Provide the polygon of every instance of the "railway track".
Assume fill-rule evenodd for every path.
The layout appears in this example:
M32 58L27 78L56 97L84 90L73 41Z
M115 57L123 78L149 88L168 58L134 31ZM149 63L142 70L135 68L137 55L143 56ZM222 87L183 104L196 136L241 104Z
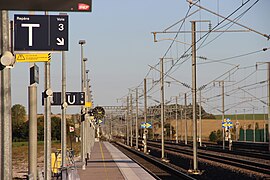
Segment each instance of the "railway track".
M203 146L198 146L198 150L199 149L216 152L225 153L230 154L243 156L250 157L267 160L270 160L270 156L269 152L265 151L259 151L261 147L261 149L265 149L265 147L261 145L254 150L252 146L257 143L248 143L249 147L247 145L243 145L243 143L240 144L242 145L238 145L237 148L233 148L233 150L223 149L222 148L220 145L212 143L203 143ZM191 149L193 145L191 144L186 145L181 143L177 143L169 141L164 142L167 144L168 144L180 146L189 146ZM150 142L158 142L160 141L148 140ZM245 146L246 148L245 150L244 148ZM241 146L242 148L240 148Z
M234 157L223 155L225 154L216 154L212 152L204 151L200 150L199 152L198 150L198 157L201 159L209 160L222 164L224 164L251 171L261 173L266 175L270 175L270 163L268 164L261 163L260 161L254 162L256 161L252 161L245 159L239 159L239 157L238 156L233 158ZM176 153L183 154L193 157L193 153L191 148L187 148L181 147L175 144L175 145L165 143L165 150L168 153L172 152ZM149 148L153 147L159 149L161 147L160 143L154 142L149 142L148 140L148 146Z
M121 151L134 161L139 164L147 171L151 174L157 179L167 180L172 179L179 179L194 180L196 179L191 176L190 176L176 168L171 166L168 164L161 161L160 159L148 156L143 153L133 149L121 143L114 143L115 146Z

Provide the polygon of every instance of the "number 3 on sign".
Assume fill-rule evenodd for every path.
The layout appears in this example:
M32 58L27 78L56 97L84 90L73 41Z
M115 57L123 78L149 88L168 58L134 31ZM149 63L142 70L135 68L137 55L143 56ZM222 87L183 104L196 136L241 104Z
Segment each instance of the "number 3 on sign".
M63 31L64 29L64 23L63 25L62 23L58 25L58 29L59 31Z

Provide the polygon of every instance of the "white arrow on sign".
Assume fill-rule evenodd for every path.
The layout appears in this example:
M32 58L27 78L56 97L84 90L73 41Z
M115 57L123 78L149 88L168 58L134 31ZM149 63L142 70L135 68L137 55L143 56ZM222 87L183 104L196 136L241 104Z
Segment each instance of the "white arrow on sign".
M62 46L64 45L64 38L57 38L57 45Z

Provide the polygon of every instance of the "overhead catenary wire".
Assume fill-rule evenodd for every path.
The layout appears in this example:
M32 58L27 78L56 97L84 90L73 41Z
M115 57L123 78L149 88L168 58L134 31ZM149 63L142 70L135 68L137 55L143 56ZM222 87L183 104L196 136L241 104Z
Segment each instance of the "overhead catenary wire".
M269 41L270 36L266 34L260 32L251 28L241 24L230 19L229 20L230 15L229 17L225 17L219 14L212 11L201 6L196 3L192 2L193 1L188 1L189 3L198 7L213 14L218 16L229 21L233 22L233 23L238 25L244 28L254 32L264 37L266 37ZM241 7L242 7L250 1L250 0L245 1L247 2L242 3ZM259 2L259 0L257 0L255 3Z
M183 23L181 24L178 31L180 32L181 29L185 21L185 19L186 19L197 12L199 11L195 11L193 12L189 15L190 10L193 5L190 5L184 18L179 21ZM174 42L178 36L178 32L175 36L173 41L169 47L166 52L163 56L163 58L164 58L171 48ZM150 68L147 73L145 77L145 78L148 77L148 76L150 73L152 69L153 68ZM141 82L138 86L138 87L142 85L143 83L143 81L141 81ZM159 61L157 64L152 67L155 67L159 65ZM147 91L148 93L152 88ZM177 22L175 25L178 24Z
M243 54L237 55L230 57L220 59L214 60L216 59L211 59L207 58L204 60L209 60L212 62L205 62L197 63L198 65L202 64L206 64L218 62L222 62L238 58L247 56L255 54L262 52L264 52L270 49L270 47L266 47L268 48L263 48L259 50L254 51Z
M203 38L217 27L227 19L240 9L251 0L248 0L239 7L229 15L220 22L211 30L198 40L195 42L197 43L203 39ZM169 51L175 41L176 37L177 38L179 31L180 33L181 28L183 25L185 21L192 6L189 6L189 8L183 21L181 22L183 22L180 27L177 34L176 34L174 39L167 50L163 56L163 59ZM176 61L169 69L165 74L165 78L166 76L171 70L179 61L181 58L182 57L186 55L186 54L191 48L190 46L183 54L184 55L180 56ZM182 64L189 59L185 59L185 60L180 63ZM146 77L148 76L151 70L151 67L150 70L148 72ZM160 63L157 63L154 67L158 65ZM195 5L198 1L195 3L191 5ZM144 82L142 81L139 86ZM152 89L148 90L149 91Z
M210 33L215 30L218 26L227 20L234 14L249 2L251 0L249 0L247 1L240 6L226 17L223 17L223 20L215 25L215 27L210 30L195 42L196 44L202 40L204 38ZM177 59L177 60L174 64L165 74L167 74L171 71L175 64L177 64L180 60L181 59ZM191 45L183 54L182 56L186 54L191 48ZM182 64L187 61L187 59L183 61L179 64ZM197 4L192 2L193 5L195 5ZM174 69L176 70L179 68Z
M265 47L262 51L260 48L260 50L235 56L226 58L218 59L217 60L213 59L212 60L208 58L207 60L209 60L212 62L208 62L198 63L199 64L206 64L215 62L222 63L227 63L225 62L231 60L236 59L242 57L249 56L264 51ZM165 77L169 77L166 75L170 75L172 69L178 65L181 66L181 64L182 64L188 60L189 60L189 56L188 58L184 58L181 56L179 57L178 57L174 64L170 69L166 71ZM239 70L251 68L254 68L254 66L250 66L240 67L239 65L234 65L238 67L234 70L234 73L239 71ZM233 84L240 83L244 81L253 75L254 74L249 74L249 75L237 82ZM221 77L225 79L230 77L233 73L231 73L227 72L226 74ZM210 86L208 85L212 83L210 81L205 89L206 90L213 88L213 86ZM159 83L157 82L153 84L153 86L148 90L149 92ZM150 68L146 76L144 77L147 77L151 74L149 73L155 69ZM178 62L181 60L184 60L180 63ZM220 25L223 22L219 22ZM266 48L267 51L270 48ZM233 66L234 64L228 64ZM186 93L190 95L190 92ZM244 4L242 5L246 4L247 0ZM188 52L189 50L185 51ZM229 87L232 86L231 84ZM157 89L156 93L158 91ZM231 23L233 23L232 21ZM216 79L218 79L217 77ZM251 84L250 86L252 86ZM185 56L185 53L184 54ZM180 58L181 57L183 58Z
M202 48L208 45L212 42L216 40L218 38L223 34L224 34L224 32L230 28L235 24L233 22L235 22L237 22L240 18L244 16L244 14L246 14L256 3L257 5L258 0L257 1L253 3L250 7L245 10L245 11L235 18L234 17L233 21L232 23L232 21L231 21L219 28L217 30L221 29L226 26L230 24L232 24L223 32L222 32L210 41L206 43L206 44L202 46L202 44L198 47Z

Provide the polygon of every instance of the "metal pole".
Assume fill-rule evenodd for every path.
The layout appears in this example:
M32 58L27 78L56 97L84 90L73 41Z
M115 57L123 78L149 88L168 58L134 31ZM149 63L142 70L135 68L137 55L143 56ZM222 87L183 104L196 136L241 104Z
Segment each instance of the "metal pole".
M147 123L147 85L146 78L144 78L144 123ZM145 142L144 145L144 153L147 153L147 135L144 131L143 135L144 133L143 137L145 138L143 138Z
M136 150L138 150L138 88L136 88Z
M2 70L1 71L1 106L1 160L1 179L5 180L12 179L12 137L11 104L11 76L10 69L6 68ZM1 20L0 24L1 32L1 53L4 53L5 51L9 51L9 28L8 11L1 11Z
M172 113L170 109L169 111L171 112L169 112L170 126L170 135L169 133L170 137L169 135L169 140L172 140L172 122L171 115Z
M269 148L269 153L270 151L270 64L268 61L268 134Z
M176 116L175 114L176 122L176 143L178 143L178 103L177 105L178 101L178 97L177 96L175 97L176 103L175 108Z
M81 122L80 134L81 138L81 155L82 169L85 170L85 156L84 141L84 137L85 131L84 133L85 127L84 129L85 123L83 122L85 121ZM84 66L84 62L83 45L86 43L85 40L80 40L79 43L81 46L81 92L85 92L84 89L84 79L85 75L84 68L85 70ZM84 113L85 109L84 110L84 106L81 106L81 113Z
M265 106L263 106L263 115L264 121L263 130L264 128L263 133L264 131L263 135L264 133L264 142L266 142L266 124L265 111Z
M153 118L151 111L150 113L150 115L152 130L151 128L152 132L152 136L151 138L153 141L154 137L154 131L153 120L154 116Z
M126 118L126 122L127 134L126 132L127 140L127 145L129 145L129 96L127 96L127 103Z
M45 123L44 121L45 127L45 133L44 137L45 145L44 143L45 151L45 166L44 164L45 170L45 174L44 176L46 180L50 180L51 178L51 156L50 158L51 152L51 103L50 98L48 95L45 99ZM45 62L45 88L46 90L50 89L50 62Z
M199 142L201 147L202 145L202 114L201 99L201 90L199 91L200 99L200 103L199 107L200 105L199 110L199 126L200 124L199 129Z
M144 78L144 120L145 124L147 120L147 89L146 78Z
M88 120L87 122L87 126L86 124L87 130L87 139L86 137L87 143L86 142L87 148L87 154L88 156L86 157L90 158L91 149L90 142L91 141L90 134L91 129L90 128L90 124ZM88 76L89 70L86 70L87 77L86 78L86 90L87 94L86 92L87 95L86 100L87 98L87 102L88 102L92 101L90 99L90 79L88 79ZM87 111L89 110L87 107Z
M183 139L183 127L182 129L183 123L183 108L181 108L180 114L181 118L180 125L181 129L180 127L180 138L181 136L180 140L182 143Z
M197 150L197 122L196 103L196 22L194 21L190 22L192 23L192 97L193 115L193 173L196 173L198 170Z
M133 144L133 126L132 128L133 124L133 114L132 99L132 94L130 94L130 145L132 148Z
M244 110L244 141L246 141L246 123L245 125L246 121L245 123L246 117L245 119L246 115L245 117L246 113L245 115L245 108Z
M87 161L86 150L86 143L87 139L86 137L87 123L87 119L85 116L85 121L83 123L83 146L84 158L85 162ZM82 80L83 86L83 91L85 94L85 100L87 100L86 84L86 64L87 58L83 58L83 77L82 75L83 81ZM85 106L83 107L86 114L87 114L87 109ZM98 127L98 139L99 137L99 125Z
M45 152L45 159L44 163L45 171L45 179L48 180L51 178L51 160L50 156L51 152L51 103L50 98L48 95L45 99L45 119L44 126L45 132L44 138L45 144L44 142ZM50 88L50 62L46 62L45 65L45 90L49 90Z
M29 86L28 87L28 91L29 115L29 138L28 157L28 172L29 176L31 174L33 175L33 179L36 180L37 178L37 86L35 85L31 85Z
M44 129L45 133L44 138L45 143L44 144L45 151L44 164L45 170L44 175L44 179L46 180L50 180L51 178L51 98L50 96L46 96L45 101L45 116ZM51 90L50 73L50 62L45 62L45 89L48 93L48 90ZM47 11L46 13L45 11L45 15L48 15Z
M3 123L2 123L4 120L2 114L2 108L4 107L2 103L3 102L2 95L2 73L0 70L0 132L1 130L0 135L0 177L2 177L3 169L1 169L5 166L4 165L2 157L2 148L4 144L3 143L2 136L3 138L3 130L2 132L3 127ZM3 33L2 32L2 27L6 27L2 24L3 21L2 16L3 18L2 13L2 11L0 11L0 53L2 54L4 50L4 46L1 44L4 44L2 40L3 39L2 37L6 35Z
M225 109L224 111L225 106L224 103L225 105L224 94L224 81L221 81L222 91L222 123L224 121L225 117ZM223 151L225 148L225 128L222 128L222 137L223 147Z
M164 81L163 68L164 70L163 65L163 58L161 58L160 61L160 73L161 85L160 83L161 87L160 86L161 90L161 102L160 100L161 104L161 143L162 149L161 158L164 159Z
M110 114L110 138L112 141L112 114Z
M152 109L151 115L152 113L152 132L153 134L152 138L154 141L155 137L155 130L154 123L155 117L155 113Z
M238 141L239 129L238 125L236 125L236 136L235 141ZM237 110L235 110L236 124L238 124L237 114Z
M257 141L256 140L256 138L255 131L256 131L255 126L255 120L254 107L253 108L253 142Z
M62 92L61 96L62 102L62 115L61 132L61 150L62 164L61 164L64 169L66 166L66 130L67 132L66 127L66 54L63 50L62 52Z
M188 140L187 133L188 135L187 131L188 127L187 129L187 97L185 92L184 96L185 100L185 145L187 145L187 138Z

